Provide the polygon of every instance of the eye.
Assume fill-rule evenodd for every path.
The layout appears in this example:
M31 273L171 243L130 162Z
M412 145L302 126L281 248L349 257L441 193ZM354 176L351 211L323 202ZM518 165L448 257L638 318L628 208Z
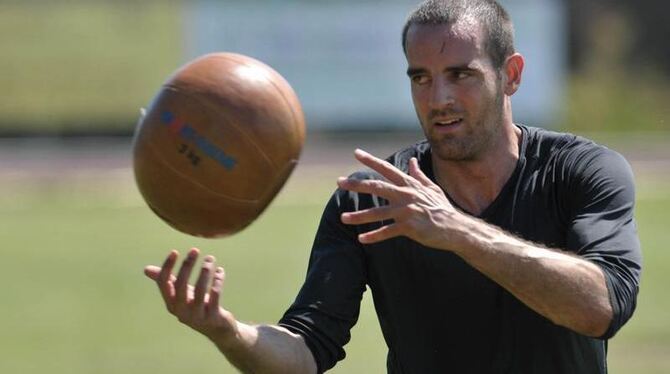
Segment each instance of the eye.
M471 73L467 71L453 71L451 75L452 80L456 81L465 79L470 77L471 75Z
M425 75L415 75L410 77L412 83L419 85L423 85L429 82L429 77Z

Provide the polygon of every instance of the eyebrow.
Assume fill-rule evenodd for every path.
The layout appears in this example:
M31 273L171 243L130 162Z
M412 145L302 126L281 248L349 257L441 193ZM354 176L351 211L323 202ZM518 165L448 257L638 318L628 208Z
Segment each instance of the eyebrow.
M426 72L426 70L422 68L417 68L409 67L407 70L407 76L411 77L420 73L422 73Z
M474 71L479 71L475 68L468 65L470 64L461 64L463 65L450 66L444 69L445 72L453 72ZM423 68L408 67L407 71L407 75L410 77L421 73L425 73L427 70Z

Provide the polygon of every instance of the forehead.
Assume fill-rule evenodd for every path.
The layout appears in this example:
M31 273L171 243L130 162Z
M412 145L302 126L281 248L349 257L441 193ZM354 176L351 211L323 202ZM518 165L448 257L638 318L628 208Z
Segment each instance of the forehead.
M439 57L442 61L461 64L471 62L475 60L486 60L487 56L484 47L484 28L474 22L460 22L454 25L448 24L413 24L408 29L406 42L407 58L410 64L414 62L419 63L424 60Z

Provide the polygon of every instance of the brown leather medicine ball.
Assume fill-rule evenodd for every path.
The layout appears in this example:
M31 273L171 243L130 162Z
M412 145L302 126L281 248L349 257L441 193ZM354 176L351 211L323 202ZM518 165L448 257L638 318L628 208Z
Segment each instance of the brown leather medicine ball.
M286 80L270 67L250 57L228 53L217 53L203 56L182 67L166 82L137 126L133 145L135 178L140 191L150 208L167 223L179 231L200 237L218 237L232 234L246 227L264 210L286 181L297 162L305 138L304 119L298 98Z

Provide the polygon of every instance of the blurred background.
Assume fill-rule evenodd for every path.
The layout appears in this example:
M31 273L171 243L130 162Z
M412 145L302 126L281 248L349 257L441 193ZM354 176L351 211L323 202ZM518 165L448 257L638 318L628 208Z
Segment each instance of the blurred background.
M0 234L3 239L1 280L6 286L0 316L0 369L1 373L135 373L149 369L169 373L211 370L234 372L206 340L190 331L166 313L153 284L142 277L143 265L159 263L171 247L183 251L194 245L216 255L228 271L225 305L244 321L275 322L292 301L304 277L311 242L323 205L334 188L335 179L356 169L351 152L358 146L383 156L422 137L412 107L400 40L404 18L417 2L404 0L358 1L68 0L0 0L0 155ZM517 48L527 59L522 87L513 100L517 122L585 135L623 153L634 168L638 190L637 218L645 259L645 271L636 315L610 344L611 373L670 373L670 302L665 293L670 277L670 256L664 247L670 240L665 213L670 210L670 56L668 6L659 0L632 2L620 0L503 0L516 24ZM133 182L130 152L132 132L141 107L146 107L165 79L180 66L199 55L216 51L241 52L266 62L287 78L301 99L307 117L308 135L303 157L292 178L269 208L250 228L231 238L215 240L196 239L174 232L147 209ZM348 357L334 369L334 373L384 373L386 348L368 294L347 351Z

